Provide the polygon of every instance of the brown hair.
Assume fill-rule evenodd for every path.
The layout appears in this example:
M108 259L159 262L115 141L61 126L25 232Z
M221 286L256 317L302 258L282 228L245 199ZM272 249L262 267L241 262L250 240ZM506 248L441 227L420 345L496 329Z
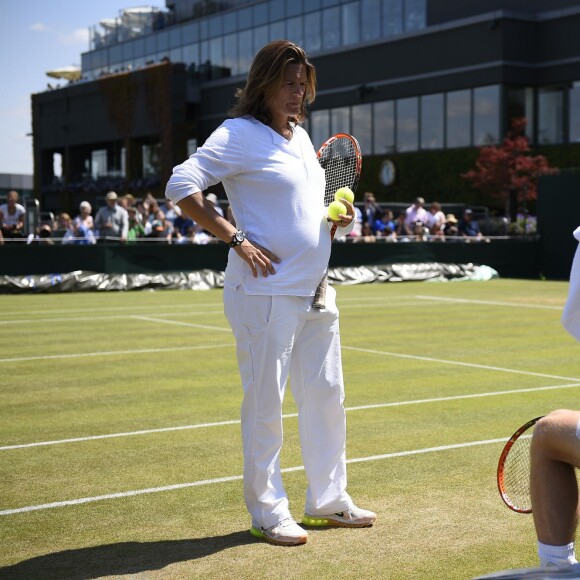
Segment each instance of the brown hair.
M314 101L316 90L316 73L314 65L310 63L304 50L296 44L287 40L277 40L271 42L262 48L256 55L251 66L244 89L237 89L236 94L238 101L228 113L233 117L252 116L265 124L269 125L272 119L267 104L282 86L287 66L291 64L301 64L305 67L307 76L305 93L300 111L296 117L289 117L289 121L300 123L307 117L306 106Z

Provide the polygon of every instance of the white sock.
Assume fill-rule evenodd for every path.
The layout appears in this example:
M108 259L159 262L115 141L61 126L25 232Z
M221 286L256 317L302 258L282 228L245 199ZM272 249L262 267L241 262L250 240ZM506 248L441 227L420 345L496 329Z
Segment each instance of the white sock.
M548 545L538 541L538 554L540 558L540 567L558 567L558 568L576 564L577 562L575 555L574 542L572 542L566 545L556 546Z

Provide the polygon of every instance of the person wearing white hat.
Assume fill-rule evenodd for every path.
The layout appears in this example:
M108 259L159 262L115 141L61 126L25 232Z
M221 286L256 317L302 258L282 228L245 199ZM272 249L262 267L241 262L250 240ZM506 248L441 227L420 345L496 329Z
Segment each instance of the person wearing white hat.
M127 240L128 228L128 214L126 210L117 203L118 196L115 191L110 191L105 195L106 205L98 210L94 221L94 225L100 239L105 240L108 238L116 238L123 243Z
M217 196L213 193L211 192L206 195L206 199L212 203L217 213L224 217L224 213L220 205L219 204Z

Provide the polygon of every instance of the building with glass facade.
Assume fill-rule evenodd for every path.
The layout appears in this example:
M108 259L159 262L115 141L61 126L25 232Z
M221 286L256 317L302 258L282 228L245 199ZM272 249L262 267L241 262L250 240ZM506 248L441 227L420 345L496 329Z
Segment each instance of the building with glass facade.
M82 81L33 96L33 126L35 161L35 188L48 206L65 206L92 192L96 197L109 187L160 194L173 166L179 163L226 118L236 88L242 86L254 54L271 39L289 38L305 48L318 70L318 95L305 125L316 147L335 132L345 131L357 136L365 156L362 185L384 197L407 200L429 187L443 201L457 200L466 191L459 175L473 161L477 146L501 142L513 118L526 117L526 131L533 146L552 153L561 165L579 165L580 150L580 2L571 0L482 0L474 3L445 0L286 0L248 1L166 0L166 10L141 8L120 11L118 17L105 19L91 29L90 50L82 55ZM387 159L397 171L396 183L387 185L379 168ZM62 173L55 172L55 156L61 158Z

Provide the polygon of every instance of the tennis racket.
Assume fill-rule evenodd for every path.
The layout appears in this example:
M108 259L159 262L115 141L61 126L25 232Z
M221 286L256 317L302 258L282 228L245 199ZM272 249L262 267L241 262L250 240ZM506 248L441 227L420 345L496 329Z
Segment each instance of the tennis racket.
M334 199L334 194L340 187L348 187L354 192L357 188L361 172L362 162L362 155L358 141L351 135L344 133L339 133L329 138L320 148L317 153L318 160L325 173L326 184L324 198L324 204L327 208ZM326 302L326 293L328 282L328 270L317 287L312 306L317 309L324 309ZM333 224L330 231L331 241L336 233L337 226Z
M513 434L505 445L499 459L497 471L497 482L500 495L507 507L518 513L532 513L530 486L530 447L533 428L541 416L533 419L524 424Z

